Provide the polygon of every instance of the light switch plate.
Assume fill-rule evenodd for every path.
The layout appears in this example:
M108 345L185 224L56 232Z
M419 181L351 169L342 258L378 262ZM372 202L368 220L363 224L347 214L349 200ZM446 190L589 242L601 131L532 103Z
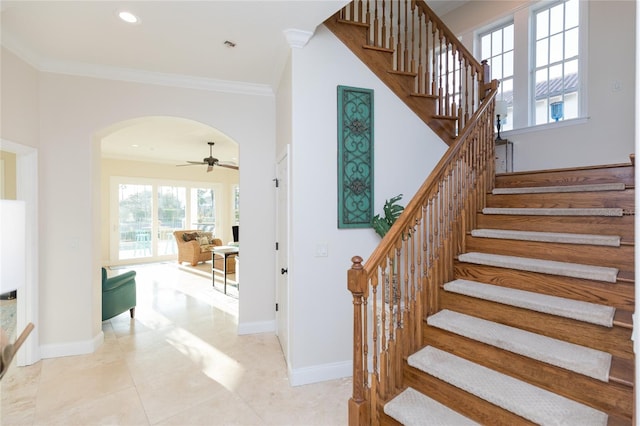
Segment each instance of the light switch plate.
M315 253L315 257L327 257L328 255L328 245L325 243L317 243L316 246Z

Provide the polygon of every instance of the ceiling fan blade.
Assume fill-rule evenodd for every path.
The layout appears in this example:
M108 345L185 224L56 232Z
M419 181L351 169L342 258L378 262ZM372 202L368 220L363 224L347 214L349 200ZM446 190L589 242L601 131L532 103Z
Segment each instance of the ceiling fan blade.
M239 166L230 164L224 164L218 163L217 166L231 169L238 170L239 170Z
M185 166L202 165L207 163L197 162L188 162L188 164L183 164L175 165L178 167Z

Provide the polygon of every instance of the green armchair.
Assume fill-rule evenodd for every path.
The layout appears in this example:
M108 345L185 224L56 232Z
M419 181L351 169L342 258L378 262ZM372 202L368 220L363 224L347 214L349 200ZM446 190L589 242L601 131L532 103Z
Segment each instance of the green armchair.
M134 318L136 302L136 283L135 281L136 271L129 271L107 279L107 273L105 268L102 268L102 321L104 321L129 310L131 318Z

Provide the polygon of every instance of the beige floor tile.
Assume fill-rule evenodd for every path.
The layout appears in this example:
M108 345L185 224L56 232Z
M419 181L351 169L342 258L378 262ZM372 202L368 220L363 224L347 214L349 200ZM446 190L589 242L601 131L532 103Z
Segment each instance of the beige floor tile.
M351 381L347 379L336 380L322 383L294 387L290 387L286 378L269 385L262 383L257 383L253 391L249 391L246 387L237 392L264 420L266 425L317 426L338 426L347 424L347 403L351 389ZM259 388L264 392L254 392Z
M153 426L207 426L214 425L237 426L259 426L265 424L261 417L247 404L234 394L229 393L220 397L212 398L155 424Z
M200 371L191 371L187 372L176 372L159 376L155 379L138 385L137 390L150 422L153 424L190 409L212 398L221 398L230 393L223 386Z
M36 399L36 416L34 420L38 423L42 423L57 410L66 410L92 400L101 398L108 394L129 388L133 388L134 384L124 359L112 363L100 365L79 370L67 370L63 376L57 375L53 379L40 381ZM59 365L63 365L65 369L69 366L66 362L60 364L52 362L42 366L52 369Z
M128 369L132 378L136 385L155 380L159 377L178 372L186 373L190 371L199 371L199 366L182 353L176 348L166 341L164 335L160 337L163 341L162 347L155 347L148 350L141 350L129 353L125 356Z
M344 379L297 387L289 386L286 366L278 338L272 333L238 336L237 331L238 300L214 290L208 279L181 271L173 264L136 266L138 298L135 320L127 312L103 322L104 343L94 354L43 360L33 366L13 368L1 382L2 403L0 417L2 426L15 425L157 425L320 426L347 425L347 402L351 391L351 379Z
M126 389L109 394L77 404L51 412L46 418L39 419L34 425L51 426L57 425L66 426L111 425L141 426L150 425L137 392L135 388L131 387Z
M28 425L33 424L33 420L35 416L36 404L36 398L40 377L42 363L38 363L33 365L25 367L16 367L12 365L0 382L0 393L1 397L0 414L0 423L3 425Z
M115 362L124 360L123 354L116 339L108 339L93 353L84 355L46 359L42 361L41 380L42 382L66 380L69 375L83 372L83 371Z

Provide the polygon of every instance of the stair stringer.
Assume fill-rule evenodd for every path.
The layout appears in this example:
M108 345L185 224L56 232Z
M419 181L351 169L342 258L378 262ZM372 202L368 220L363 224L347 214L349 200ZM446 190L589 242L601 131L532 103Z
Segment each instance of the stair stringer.
M436 96L414 95L416 82L414 73L400 73L392 71L393 50L367 46L366 42L368 31L368 24L356 23L339 19L339 12L325 21L324 25L340 40L384 83L426 124L449 146L455 141L455 129L457 121L456 117L440 117L436 115Z

